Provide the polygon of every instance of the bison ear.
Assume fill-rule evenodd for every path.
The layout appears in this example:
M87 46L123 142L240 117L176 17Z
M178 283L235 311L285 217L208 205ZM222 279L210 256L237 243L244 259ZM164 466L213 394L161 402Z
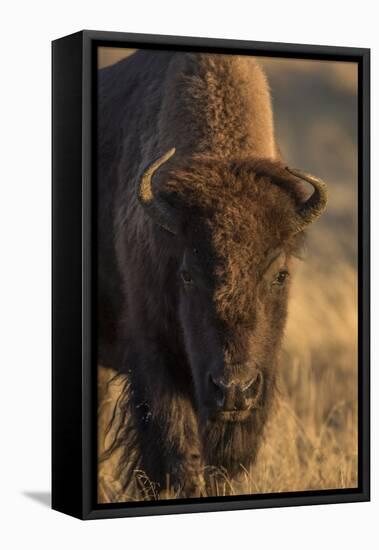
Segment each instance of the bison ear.
M304 202L300 206L297 211L295 221L295 234L300 232L308 225L312 223L321 216L325 209L327 204L327 186L325 182L316 177L296 169L285 168L287 172L298 179L308 182L313 186L314 191L310 197Z
M139 202L149 217L160 226L173 234L177 233L175 212L172 207L164 197L159 193L154 192L153 187L153 177L157 170L175 154L175 148L172 148L163 155L154 161L146 167L139 182L138 191L138 198Z

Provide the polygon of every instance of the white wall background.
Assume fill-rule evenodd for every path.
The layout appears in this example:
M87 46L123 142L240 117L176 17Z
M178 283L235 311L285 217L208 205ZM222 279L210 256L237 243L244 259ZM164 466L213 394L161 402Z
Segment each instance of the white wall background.
M1 429L0 542L3 548L81 548L189 548L289 548L293 549L374 548L378 542L378 439L376 435L379 400L377 396L375 371L378 347L375 343L376 324L379 320L378 308L378 257L373 257L373 503L114 520L83 523L52 511L39 500L45 500L50 484L50 138L50 40L83 28L122 31L367 47L372 47L373 151L378 150L378 35L375 3L370 0L335 2L320 0L313 2L298 0L251 2L240 0L218 1L142 0L138 2L85 0L43 1L15 1L1 4L0 161L0 277L1 369L0 414ZM376 185L378 172L374 154L372 171L373 221L373 249L378 241L378 191ZM30 497L30 493L37 493L38 499Z

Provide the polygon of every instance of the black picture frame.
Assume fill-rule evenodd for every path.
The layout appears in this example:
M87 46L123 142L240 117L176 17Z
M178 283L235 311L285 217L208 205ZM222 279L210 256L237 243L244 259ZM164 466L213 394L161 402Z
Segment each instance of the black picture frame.
M53 101L52 114L53 246L52 385L52 508L81 519L87 519L290 506L366 501L370 499L370 219L370 49L166 36L94 31L82 31L54 41L52 45L52 87ZM94 238L96 221L92 214L96 199L93 184L96 173L94 146L96 131L96 115L94 96L96 92L96 47L109 45L133 48L151 48L215 52L358 62L359 134L358 186L359 292L359 378L358 382L359 404L359 483L356 489L326 490L246 496L116 504L96 504L96 497L96 364L95 299Z

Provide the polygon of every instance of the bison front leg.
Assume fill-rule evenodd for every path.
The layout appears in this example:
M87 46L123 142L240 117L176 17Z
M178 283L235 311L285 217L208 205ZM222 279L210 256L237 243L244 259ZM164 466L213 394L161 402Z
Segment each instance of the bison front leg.
M187 397L174 395L161 395L153 399L144 401L143 406L134 406L134 413L137 417L139 427L138 432L142 459L141 467L148 479L154 483L160 498L168 498L173 496L188 497L197 497L202 495L204 486L202 454L199 439L197 424L191 403Z

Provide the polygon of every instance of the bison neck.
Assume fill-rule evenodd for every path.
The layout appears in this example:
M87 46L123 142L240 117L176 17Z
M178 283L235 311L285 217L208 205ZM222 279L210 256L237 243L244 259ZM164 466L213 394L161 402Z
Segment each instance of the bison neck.
M160 139L162 150L170 147L175 146L179 155L187 157L198 154L211 155L221 159L264 158L274 158L276 153L270 93L265 75L256 61L250 57L201 54L177 54L172 59L167 71L165 86L158 123Z

